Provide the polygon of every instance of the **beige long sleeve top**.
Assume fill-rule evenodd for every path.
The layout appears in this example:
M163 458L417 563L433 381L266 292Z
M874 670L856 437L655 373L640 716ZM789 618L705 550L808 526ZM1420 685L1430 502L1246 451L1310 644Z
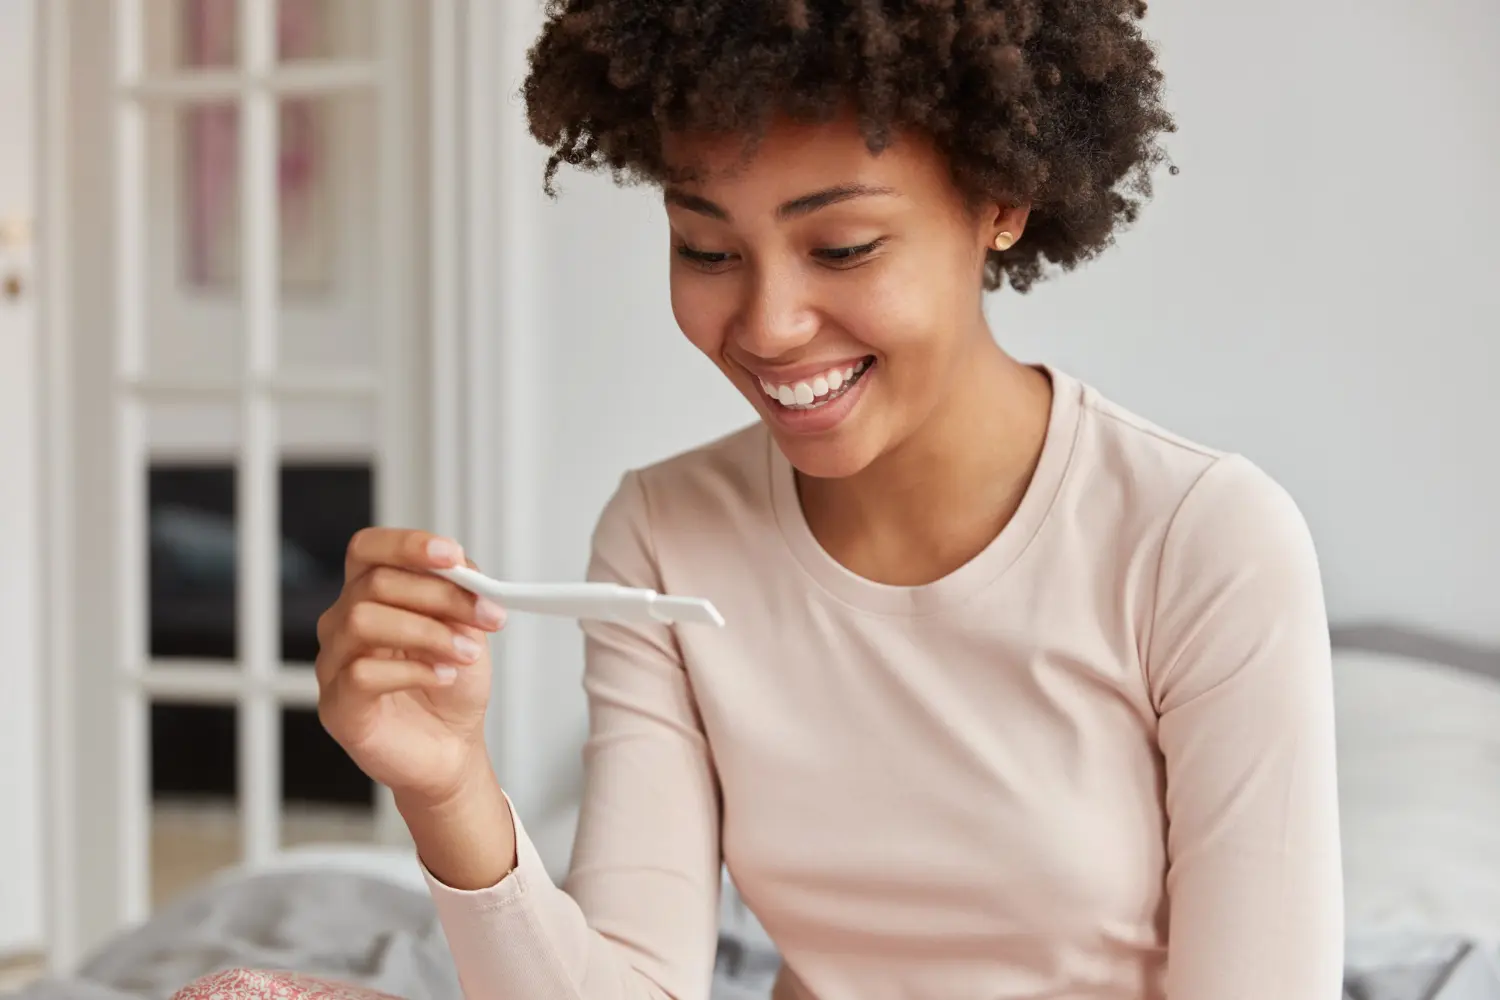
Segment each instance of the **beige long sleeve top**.
M761 426L625 477L595 532L591 578L712 598L729 624L717 629L587 625L586 685L591 719L582 814L571 872L563 888L552 885L518 819L519 868L496 887L469 893L431 886L469 1000L608 1000L706 997L714 957L721 860L785 957L775 996L789 1000L1062 1000L1335 1000L1341 988L1342 910L1329 640L1318 567L1305 523L1288 495L1246 459L1207 450L1155 428L1057 370L1047 444L1015 518L981 554L948 577L918 588L880 585L850 574L822 550L802 517L791 468Z

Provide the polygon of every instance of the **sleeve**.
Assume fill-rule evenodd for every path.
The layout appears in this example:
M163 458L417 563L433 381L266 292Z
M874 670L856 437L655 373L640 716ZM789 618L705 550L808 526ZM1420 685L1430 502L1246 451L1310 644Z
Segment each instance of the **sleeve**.
M1308 528L1290 496L1244 458L1225 457L1208 469L1181 503L1163 545L1146 668L1159 717L1158 737L1166 774L1169 928L1166 998L1173 1000L1331 1000L1341 995L1344 936L1330 642L1319 568Z
M517 816L518 868L495 887L475 892L458 891L428 879L467 1000L626 1000L633 997L702 1000L708 996L715 957L721 867L718 792L714 769L677 644L669 627L590 622L584 626L590 730L584 754L584 793L570 872L563 889L553 885ZM605 509L595 532L589 579L658 589L644 490L638 473L629 473Z

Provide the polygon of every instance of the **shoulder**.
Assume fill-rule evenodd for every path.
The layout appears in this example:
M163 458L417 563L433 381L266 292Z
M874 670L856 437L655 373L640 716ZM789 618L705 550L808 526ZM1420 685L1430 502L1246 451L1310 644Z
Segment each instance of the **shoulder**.
M1132 484L1136 492L1151 504L1153 519L1161 525L1160 546L1164 574L1179 569L1190 574L1215 564L1242 565L1247 554L1300 554L1310 549L1309 533L1303 515L1287 489L1248 457L1204 444L1158 426L1089 389L1084 389L1084 407L1094 436L1095 460Z
M1293 498L1279 483L1244 457L1226 454L1208 467L1189 489L1172 516L1158 554L1144 667L1155 705L1165 713L1218 691L1260 711L1299 712L1320 706L1331 678L1328 623L1321 572L1311 530Z
M1208 467L1185 494L1170 520L1160 550L1155 591L1156 648L1162 649L1164 636L1185 637L1208 620L1232 621L1247 634L1275 629L1291 619L1311 613L1324 614L1321 574L1311 530L1298 506L1286 489L1245 457L1227 454Z
M699 505L713 498L720 503L751 502L767 487L771 442L767 428L758 421L752 424L697 447L636 470L632 473L650 495L686 498Z
M1296 502L1282 485L1249 458L1202 443L1166 429L1108 399L1089 386L1080 385L1081 416L1078 437L1079 461L1087 466L1083 489L1098 499L1102 492L1125 517L1143 527L1153 525L1156 545L1173 558L1221 558L1274 541L1280 546L1303 544L1308 529Z
M1078 446L1093 472L1126 479L1145 490L1140 496L1156 503L1174 504L1204 471L1226 455L1224 451L1167 429L1110 399L1091 386L1077 383L1080 412Z
M600 516L593 539L596 561L603 555L631 550L655 563L674 553L691 553L706 536L720 543L728 536L756 531L770 519L770 438L764 426L759 422L677 455L625 472Z
M1080 415L1061 522L1078 531L1099 572L1116 576L1138 649L1150 672L1162 678L1161 666L1196 641L1205 641L1204 629L1232 630L1249 641L1293 617L1323 615L1320 572L1309 526L1289 491L1251 459L1171 432L1109 400L1090 387L1079 384Z
M1265 675L1291 690L1326 680L1329 635L1321 572L1312 534L1300 509L1286 489L1247 458L1232 454L1219 457L1192 483L1170 518L1157 558L1146 669L1158 707L1167 709L1224 686L1230 681Z
M1205 469L1184 495L1173 516L1163 546L1163 572L1189 573L1218 564L1245 566L1247 559L1260 566L1273 559L1304 558L1312 556L1311 533L1300 509L1286 488L1244 456L1230 454L1219 457Z
M706 444L625 473L605 512L628 513L633 517L649 517L656 521L669 520L676 525L689 525L734 516L739 510L759 508L769 502L769 466L771 441L764 426L757 422Z

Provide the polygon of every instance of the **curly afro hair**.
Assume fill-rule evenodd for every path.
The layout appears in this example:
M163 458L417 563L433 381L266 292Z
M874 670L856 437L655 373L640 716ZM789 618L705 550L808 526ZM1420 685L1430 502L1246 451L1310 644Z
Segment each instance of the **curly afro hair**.
M1166 159L1158 138L1175 127L1161 103L1162 78L1152 47L1139 31L1145 0L549 0L544 30L532 50L524 94L532 134L551 151L544 183L550 195L559 164L612 171L617 182L672 180L662 154L662 134L683 131L744 135L749 150L778 114L808 122L828 121L852 107L872 153L883 149L900 129L925 131L947 158L957 186L974 203L1032 204L1025 239L1008 251L989 253L983 284L1026 291L1052 267L1069 270L1108 247L1117 229L1132 222L1151 191L1151 171Z

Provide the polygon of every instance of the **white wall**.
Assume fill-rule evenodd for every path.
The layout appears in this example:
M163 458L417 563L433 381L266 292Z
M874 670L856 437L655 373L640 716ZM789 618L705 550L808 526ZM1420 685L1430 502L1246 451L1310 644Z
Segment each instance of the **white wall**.
M0 636L5 637L0 664L0 954L37 947L42 937L41 892L39 678L36 588L37 531L34 374L36 361L33 300L28 295L14 304L0 299L0 470L0 610ZM0 0L0 220L35 215L33 179L35 87L33 77L33 0ZM21 269L20 252L0 249L0 278L13 266Z
M1489 55L1500 36L1500 8L1473 0L1373 0L1354 11L1332 0L1278 0L1248 8L1165 0L1153 4L1148 29L1159 41L1180 131L1169 143L1182 174L1163 178L1142 223L1097 263L1024 296L995 295L989 312L1001 343L1024 358L1056 362L1151 419L1212 445L1243 452L1277 476L1299 499L1321 546L1331 612L1336 619L1388 617L1499 641L1500 453L1491 435L1500 428L1500 191L1500 66ZM565 580L581 573L594 518L623 470L695 444L750 419L750 410L676 331L667 303L663 215L647 190L616 191L607 180L564 171L562 201L542 209L545 419L539 550L548 576ZM571 624L540 625L545 653L534 669L540 720L531 726L560 796L573 793L583 717L580 643ZM561 834L541 846L554 862L568 850Z

